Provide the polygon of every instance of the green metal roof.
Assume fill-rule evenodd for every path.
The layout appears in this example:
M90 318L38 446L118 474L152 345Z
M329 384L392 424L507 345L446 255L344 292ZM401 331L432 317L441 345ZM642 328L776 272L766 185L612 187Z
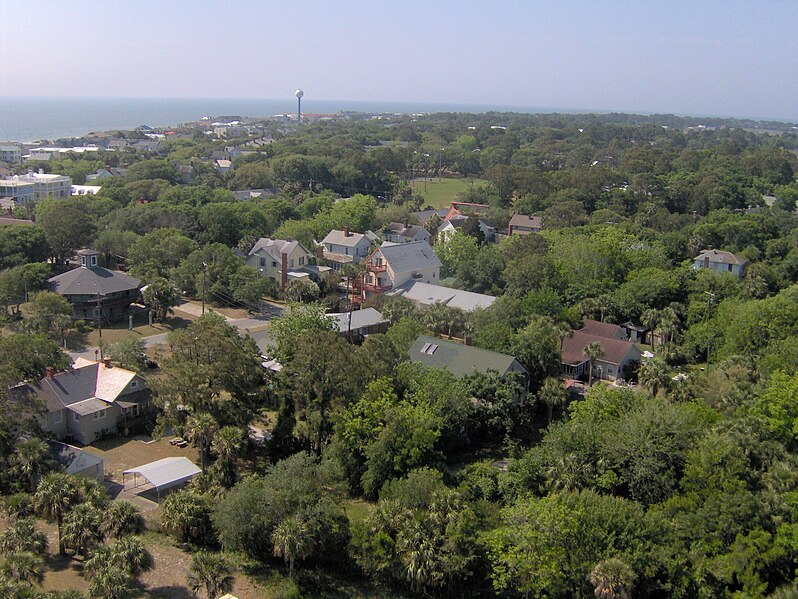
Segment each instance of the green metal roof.
M414 342L409 351L409 357L412 362L418 362L430 367L446 368L457 376L463 376L478 372L485 372L489 370L496 370L501 377L511 370L523 372L527 372L512 356L437 338L421 335Z

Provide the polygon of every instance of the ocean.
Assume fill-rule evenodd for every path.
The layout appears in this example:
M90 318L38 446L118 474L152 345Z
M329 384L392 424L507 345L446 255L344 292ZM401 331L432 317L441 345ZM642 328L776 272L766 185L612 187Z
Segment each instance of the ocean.
M296 100L292 97L281 100L225 99L87 98L48 98L0 97L0 141L14 141L23 142L81 136L93 131L117 129L131 129L141 125L164 127L197 120L205 116L235 115L245 117L263 117L294 112L296 108ZM328 114L343 111L411 113L430 112L484 112L488 111L551 112L555 109L463 104L451 104L315 100L306 96L302 99L302 112L310 114Z

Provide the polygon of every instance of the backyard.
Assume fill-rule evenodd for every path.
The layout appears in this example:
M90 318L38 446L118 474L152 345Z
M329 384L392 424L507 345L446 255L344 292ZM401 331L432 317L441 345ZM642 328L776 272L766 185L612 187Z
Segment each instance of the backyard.
M448 207L458 194L467 191L472 187L487 184L485 180L473 178L444 178L440 179L434 178L428 178L425 183L424 178L417 178L411 182L411 186L414 192L425 198L425 205L430 205L436 209Z

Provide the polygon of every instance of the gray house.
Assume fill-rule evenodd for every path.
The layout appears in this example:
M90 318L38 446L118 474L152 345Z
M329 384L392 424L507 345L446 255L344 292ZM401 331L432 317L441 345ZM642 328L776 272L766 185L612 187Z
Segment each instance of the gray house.
M79 359L73 368L64 372L56 373L48 367L46 377L37 382L29 384L27 389L46 404L46 414L41 421L42 430L58 440L72 439L83 444L89 444L104 436L120 432L127 433L149 413L152 406L150 393L143 378L134 372L112 365L109 358L102 363Z
M111 320L121 318L126 314L131 303L138 299L141 283L139 279L118 271L112 271L98 265L99 253L94 250L84 249L77 252L81 261L80 267L53 277L48 280L50 290L65 297L73 306L73 317L80 319L96 319L98 315L98 307L104 320Z
M322 256L325 260L329 261L334 271L338 271L344 264L357 264L362 260L367 257L370 251L372 242L367 235L351 232L347 227L343 230L332 230L322 241L323 250Z
M742 278L748 261L735 255L730 252L713 249L703 250L694 260L693 269L709 269L721 273L727 273Z
M410 224L406 218L403 223L393 222L386 225L383 231L384 235L386 241L397 243L406 243L416 241L421 241L430 242L430 234L424 227L417 225Z

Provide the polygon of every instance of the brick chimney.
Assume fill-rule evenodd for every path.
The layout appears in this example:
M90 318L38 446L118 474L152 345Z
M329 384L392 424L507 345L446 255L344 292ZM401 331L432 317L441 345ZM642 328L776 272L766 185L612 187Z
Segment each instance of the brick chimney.
M404 228L407 228L409 225L409 221L408 217L405 217L404 222Z
M286 287L288 279L288 254L284 252L281 255L281 288L283 291Z
M323 245L319 245L316 249L316 254L317 258L323 258L324 256L324 247Z
M471 346L473 343L472 337L468 336L467 335L464 339L464 344L467 346Z
M104 357L103 359L103 363L105 367L105 368L109 369L112 368L111 359L112 358Z
M45 368L45 375L47 379L53 379L54 377L55 372L53 367L49 366Z
M349 237L351 235L350 232L349 228L348 226L344 228L344 235L345 237Z

